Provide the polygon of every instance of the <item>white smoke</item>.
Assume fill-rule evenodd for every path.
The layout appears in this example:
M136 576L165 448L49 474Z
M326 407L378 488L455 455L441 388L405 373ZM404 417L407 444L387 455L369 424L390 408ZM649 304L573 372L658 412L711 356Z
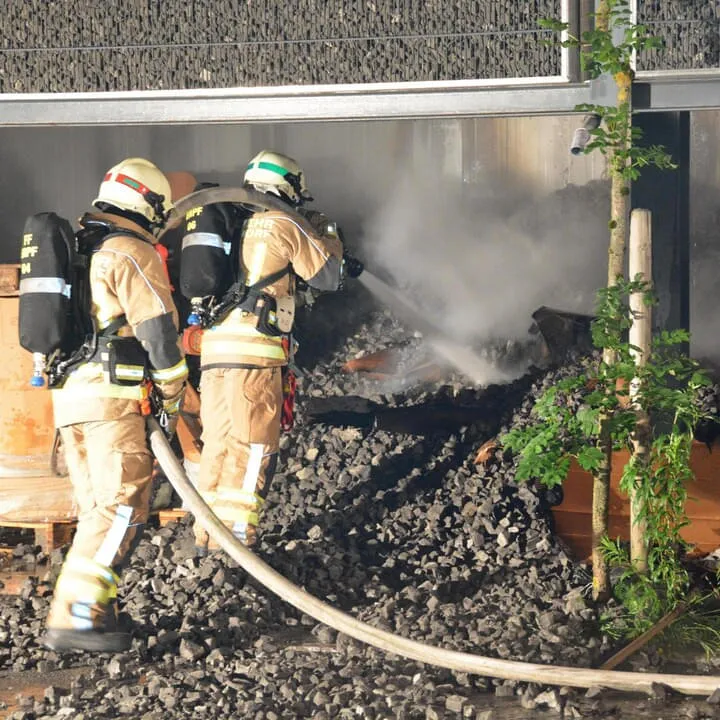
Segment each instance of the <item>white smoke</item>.
M397 183L387 199L366 222L361 245L365 258L392 275L394 283L425 313L428 321L440 328L450 337L474 346L490 340L526 339L532 312L542 305L573 312L592 313L597 289L603 285L607 271L609 197L606 183L597 181L582 187L571 186L530 204L524 204L507 213L495 198L508 196L513 189L479 185L432 183L432 173L416 172Z

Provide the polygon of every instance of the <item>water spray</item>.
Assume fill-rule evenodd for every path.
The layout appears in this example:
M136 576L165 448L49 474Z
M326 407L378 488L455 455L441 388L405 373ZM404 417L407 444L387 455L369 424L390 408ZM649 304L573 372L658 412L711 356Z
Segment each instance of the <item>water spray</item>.
M470 348L460 344L450 338L428 319L426 315L404 295L369 271L365 270L356 277L368 290L389 307L402 319L421 333L433 349L456 369L470 379L473 383L483 385L499 382L506 382L512 380L516 374L499 368L490 360L479 355Z

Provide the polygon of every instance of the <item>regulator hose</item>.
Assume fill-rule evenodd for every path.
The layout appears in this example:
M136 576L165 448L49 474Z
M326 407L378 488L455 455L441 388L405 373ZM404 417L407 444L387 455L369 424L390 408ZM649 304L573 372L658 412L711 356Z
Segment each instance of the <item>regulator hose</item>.
M428 645L392 634L364 623L320 600L293 584L269 566L238 541L219 519L201 497L189 479L156 419L149 415L146 419L152 449L161 467L195 519L223 549L250 575L268 589L293 606L332 628L374 647L420 662L458 671L489 677L558 686L588 687L602 687L625 691L651 693L653 684L661 684L687 695L710 696L720 685L720 677L665 674L639 673L559 666L543 665L490 658Z

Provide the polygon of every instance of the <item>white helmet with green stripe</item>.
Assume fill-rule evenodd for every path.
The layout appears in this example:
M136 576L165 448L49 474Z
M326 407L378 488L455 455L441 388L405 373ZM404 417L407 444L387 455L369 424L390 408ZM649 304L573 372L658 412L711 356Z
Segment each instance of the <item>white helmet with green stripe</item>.
M304 202L313 200L309 193L305 184L304 174L296 161L285 155L268 150L264 150L254 157L248 165L244 178L245 183L262 192L272 193L284 198L294 205L299 207Z

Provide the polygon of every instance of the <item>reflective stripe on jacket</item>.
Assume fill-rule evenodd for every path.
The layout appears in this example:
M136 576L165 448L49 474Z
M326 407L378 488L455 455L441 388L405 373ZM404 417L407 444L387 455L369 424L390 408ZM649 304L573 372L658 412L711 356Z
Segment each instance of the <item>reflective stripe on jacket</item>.
M58 394L54 396L57 402L60 393L68 393L67 399L74 398L116 398L141 401L148 396L147 387L142 383L144 375L144 368L139 368L139 378L137 366L128 366L127 371L123 370L120 379L137 382L133 385L120 385L112 383L108 372L103 370L103 362L88 362L79 367L69 375L62 388L53 392Z
M222 322L204 331L202 341L202 365L224 366L235 363L257 364L261 366L285 365L288 359L283 345L281 336L273 337L261 333L254 327L255 319L237 308Z

